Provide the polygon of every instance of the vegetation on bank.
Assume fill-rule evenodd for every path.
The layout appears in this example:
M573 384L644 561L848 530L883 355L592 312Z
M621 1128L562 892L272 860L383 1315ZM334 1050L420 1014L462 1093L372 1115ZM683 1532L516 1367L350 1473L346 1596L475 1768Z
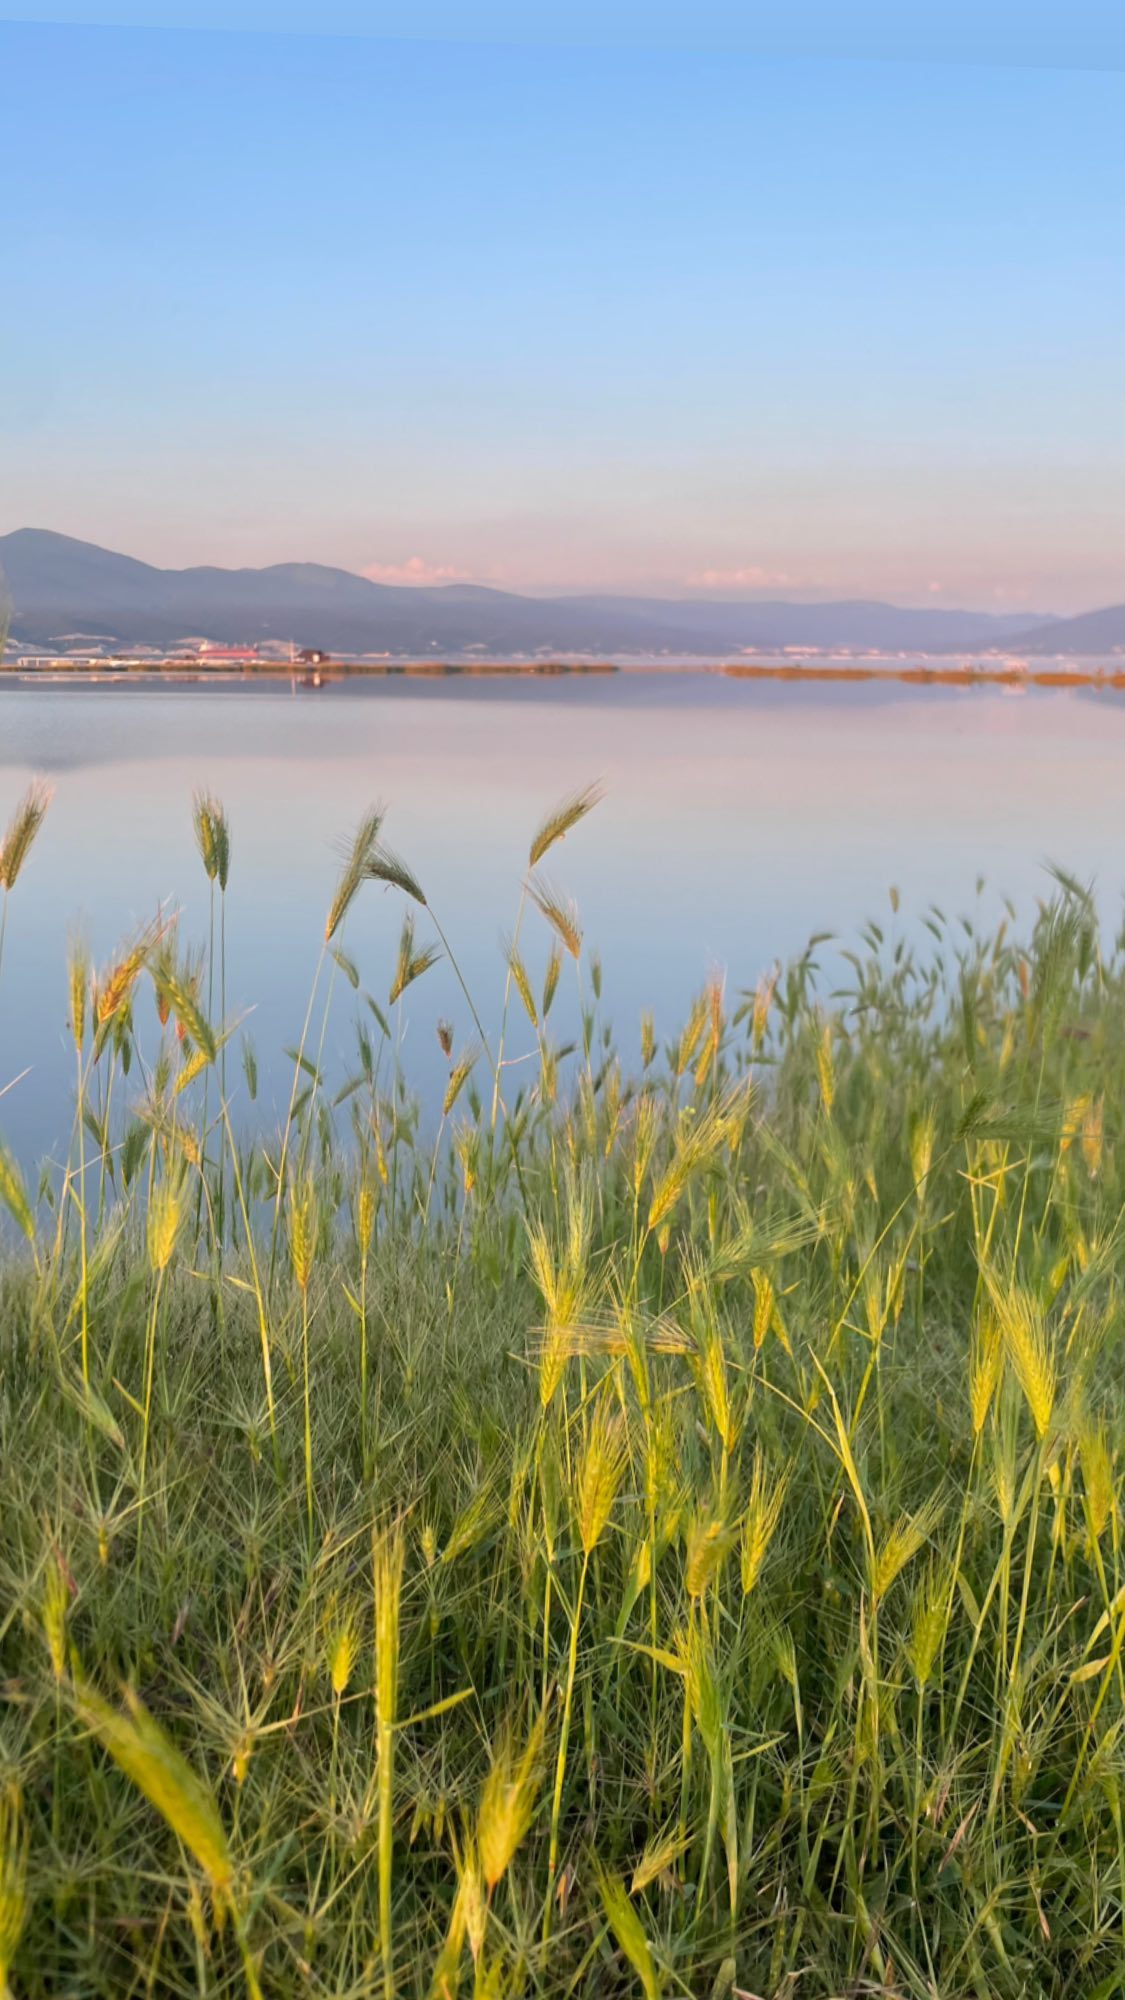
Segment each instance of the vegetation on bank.
M644 1022L635 1076L618 1061L577 914L541 871L594 801L588 792L562 805L535 835L507 962L503 1033L492 1042L466 993L467 1045L439 1023L450 1076L439 1120L424 1117L399 1069L397 1024L444 942L438 914L371 814L346 854L278 1133L254 1133L254 1053L224 1022L229 826L215 800L195 805L214 918L200 954L159 919L96 975L75 949L68 979L77 1113L70 1159L35 1186L0 1155L9 1242L0 1277L0 1989L19 1995L723 1996L1113 1996L1125 1986L1125 1587L1119 1497L1125 958L1104 945L1088 893L1060 876L1026 939L929 916L926 952L872 925L832 992L808 954L746 995L710 983L669 1045ZM32 792L0 845L0 896L35 894L25 868L47 798ZM349 992L358 1010L353 1076L330 1099L323 1075L332 1008ZM401 899L406 913L390 980L374 990L371 883ZM577 979L582 1028L569 1052L554 1040L561 979Z
M146 654L133 656L91 654L26 657L13 662L13 670L51 682L72 677L77 681L146 680L219 683L235 680L279 682L297 679L300 685L320 687L336 682L368 678L409 678L413 679L596 676L614 675L620 670L614 662L578 659L560 660L542 658L437 660L381 657L334 659L322 655L314 664L275 657L228 659L181 654L162 657ZM3 635L0 631L0 662L3 658Z

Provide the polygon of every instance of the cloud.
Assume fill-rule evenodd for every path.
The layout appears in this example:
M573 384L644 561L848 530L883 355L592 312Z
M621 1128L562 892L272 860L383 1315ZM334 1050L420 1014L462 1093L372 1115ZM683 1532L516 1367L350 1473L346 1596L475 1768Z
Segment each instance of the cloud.
M419 555L414 555L399 563L375 563L368 566L361 572L368 580L391 585L431 585L464 580L464 572L453 567L431 563Z
M689 587L707 589L754 589L791 586L797 580L787 573L768 570L755 564L729 569L708 568L688 578Z

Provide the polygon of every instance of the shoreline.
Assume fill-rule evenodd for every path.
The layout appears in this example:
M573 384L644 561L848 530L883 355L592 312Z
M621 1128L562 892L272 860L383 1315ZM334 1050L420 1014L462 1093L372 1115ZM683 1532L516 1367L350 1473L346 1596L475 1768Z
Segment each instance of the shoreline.
M326 663L312 673L267 661L244 667L208 668L198 663L155 662L141 666L0 666L0 687L214 687L289 686L294 694L316 693L346 686L349 681L379 680L554 679L644 675L718 677L738 680L800 684L893 684L953 688L994 687L1016 692L1026 689L1125 691L1125 661L1118 667L1047 666L1033 669L1025 663L969 663L946 665L929 658L907 665L860 662L765 661L668 662L461 662L407 661Z

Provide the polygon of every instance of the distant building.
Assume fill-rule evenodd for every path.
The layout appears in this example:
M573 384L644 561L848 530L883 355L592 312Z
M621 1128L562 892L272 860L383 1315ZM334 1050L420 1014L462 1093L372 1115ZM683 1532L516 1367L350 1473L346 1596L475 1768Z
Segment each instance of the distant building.
M302 665L316 666L328 663L330 656L326 650L315 648L302 648L297 655L297 659Z
M225 646L206 641L199 644L199 658L209 663L218 662L226 664L253 663L258 659L258 648L252 647Z

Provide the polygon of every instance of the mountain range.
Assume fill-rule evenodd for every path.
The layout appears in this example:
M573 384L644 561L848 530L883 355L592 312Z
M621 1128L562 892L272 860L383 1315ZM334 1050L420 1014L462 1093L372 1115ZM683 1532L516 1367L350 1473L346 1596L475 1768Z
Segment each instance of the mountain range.
M332 654L452 657L472 653L508 657L544 655L711 657L788 648L935 653L1005 649L1042 653L1102 654L1125 646L1125 605L1062 621L1031 612L995 614L932 607L912 608L865 600L805 603L783 601L588 595L533 598L475 585L394 586L321 564L285 563L258 569L160 568L48 530L24 528L0 538L0 575L6 578L11 640L19 649L75 650L86 643L104 648L178 648L191 641L249 645L272 643L321 648Z

